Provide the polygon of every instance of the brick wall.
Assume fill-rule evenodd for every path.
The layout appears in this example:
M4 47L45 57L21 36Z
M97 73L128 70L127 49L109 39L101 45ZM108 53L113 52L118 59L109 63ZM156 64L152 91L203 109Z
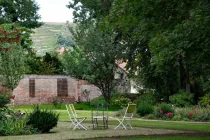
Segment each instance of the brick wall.
M84 101L85 99L81 97L81 92L85 89L83 88L87 89L91 92L90 94L90 98L92 99L101 95L101 92L93 85L88 84L88 82L83 80L78 80L73 78L69 76L51 75L25 75L23 79L19 82L18 86L14 89L13 93L15 97L14 103L17 105L26 104L51 104L54 98L60 98L64 100L66 101L64 102L74 102L79 100ZM57 80L58 79L67 79L67 87L68 85L67 93L66 95L58 97ZM30 88L29 90L30 83L30 79L33 79L35 88ZM34 97L29 97L32 96L31 91L33 91L34 89Z

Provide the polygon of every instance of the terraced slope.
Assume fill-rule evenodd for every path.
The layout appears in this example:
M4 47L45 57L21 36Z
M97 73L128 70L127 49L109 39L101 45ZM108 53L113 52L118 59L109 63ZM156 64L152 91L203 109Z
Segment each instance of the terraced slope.
M43 56L46 52L50 52L51 53L59 50L59 46L57 44L56 46L57 39L59 34L61 34L65 36L71 36L71 35L66 26L65 23L45 23L44 25L39 28L38 28L34 30L35 34L32 35L33 44L32 47L36 52L38 56Z

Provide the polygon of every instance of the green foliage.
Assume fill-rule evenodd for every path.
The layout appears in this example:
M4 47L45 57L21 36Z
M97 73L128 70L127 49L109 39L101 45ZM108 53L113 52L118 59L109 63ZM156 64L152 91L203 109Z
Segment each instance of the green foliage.
M206 106L210 105L210 93L209 94L205 94L202 98L201 96L199 103L200 103L200 105L207 107Z
M63 100L59 98L55 97L54 99L53 97L53 102L52 102L54 107L57 109L61 109L61 106L63 102Z
M71 47L69 46L74 46L74 44L71 38L64 37L62 34L59 34L57 38L57 40L56 44L60 46Z
M161 109L163 113L161 114L167 114L169 112L174 113L174 109L173 108L170 104L162 103L163 104L159 104L157 110L160 112Z
M47 53L42 57L38 57L34 54L31 55L27 57L26 61L27 69L26 73L29 74L63 74L63 66L59 59L57 55L52 55L48 53Z
M5 107L6 104L10 103L11 99L12 95L11 97L11 92L8 92L10 91L6 88L1 88L0 91L0 108Z
M127 106L129 102L130 104L131 100L130 99L123 96L119 94L117 96L113 96L111 99L111 101L110 105L112 106L112 105L121 107L122 108Z
M138 104L142 102L145 102L151 105L155 105L157 101L156 100L155 96L151 93L146 93L142 95L141 95L135 100L136 104Z
M173 120L177 120L192 121L209 121L210 119L210 112L209 108L203 108L195 106L196 107L192 107L178 108L176 109L175 116L171 119Z
M27 126L26 123L26 121L23 114L19 111L16 112L16 111L9 110L8 108L2 108L0 111L0 134L1 136L10 135L17 135L32 134L37 133L31 126Z
M149 115L149 114L153 113L154 109L154 107L148 103L146 102L140 102L137 106L137 114L139 114L141 116Z
M24 60L25 56L23 48L21 46L20 42L11 42L8 41L4 42L0 42L0 47L8 49L9 50L0 50L0 66L1 76L0 78L3 85L3 86L8 88L12 90L17 86L20 80L21 79L22 79L24 72ZM5 33L14 32L13 28L15 26L12 24L3 24L5 25L0 25L0 28L5 30L7 32ZM15 38L19 36L19 35L16 34L12 36ZM2 35L0 37L3 38ZM18 28L17 30L19 30ZM11 37L10 35L9 37Z
M193 93L187 92L182 90L181 89L178 93L170 96L169 99L172 104L178 107L184 107L191 106L193 104L193 100L194 96Z
M89 24L85 25L78 25L78 26L75 30L71 29L72 35L73 33L74 40L76 44L76 48L65 53L63 57L63 63L66 69L68 74L77 78L84 79L98 87L101 91L107 103L109 103L111 98L112 91L115 87L118 81L114 80L114 78L115 72L117 68L116 61L116 51L113 50L113 48L119 48L120 46L113 43L114 41L115 35L108 29L101 31L94 26L94 24ZM122 52L117 52L120 53Z
M7 23L17 23L21 25L22 26L29 28L33 28L41 26L42 24L40 21L39 23L40 15L38 15L39 6L38 5L34 0L20 0L22 1L16 0L1 0L0 3L0 12L1 10L0 17L0 24Z
M51 110L46 110L48 109L41 110L38 105L36 106L34 106L34 108L32 112L27 114L27 118L28 120L26 124L29 125L30 125L35 129L36 129L42 133L45 133L51 131L49 130L56 126L57 126L57 122L59 118L59 114L56 113Z
M117 53L121 48L124 52L116 55L121 58L119 59L125 60L130 74L140 80L144 87L144 88L153 89L158 100L164 98L167 102L169 96L178 92L179 90L184 89L195 94L195 101L196 103L203 91L207 93L209 82L209 61L210 29L209 25L210 23L210 4L208 0L191 1L189 0L184 1L180 0L176 1L162 0L151 1L145 0L134 0L130 1L126 0L111 0L107 1L87 0L74 0L67 6L74 10L74 21L83 24L92 19L102 32L108 26L116 35L114 40L115 44L123 44L120 49L112 47Z
M73 13L74 18L74 22L79 23L85 23L91 20L95 19L99 20L108 14L112 4L115 1L113 0L104 1L92 0L74 0L69 2L69 6L68 4L67 7L74 10Z

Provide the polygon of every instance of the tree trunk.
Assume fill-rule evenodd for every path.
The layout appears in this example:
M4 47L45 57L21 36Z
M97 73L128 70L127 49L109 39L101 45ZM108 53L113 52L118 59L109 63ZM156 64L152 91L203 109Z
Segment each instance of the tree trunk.
M185 80L185 69L183 64L183 60L181 55L179 55L179 66L180 80L180 89L186 89Z

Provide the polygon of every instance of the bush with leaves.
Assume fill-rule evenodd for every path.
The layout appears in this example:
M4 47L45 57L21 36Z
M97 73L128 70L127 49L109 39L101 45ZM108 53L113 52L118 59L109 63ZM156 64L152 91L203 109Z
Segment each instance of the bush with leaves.
M38 133L30 126L26 125L26 120L23 113L20 111L14 111L7 108L2 108L0 111L0 134L1 136L10 135L18 135L31 134Z
M125 97L121 95L115 95L117 96L113 96L111 99L111 105L116 106L118 106L122 108L127 106L129 102L130 104L131 100L130 99Z
M137 114L139 114L141 116L149 115L149 114L153 113L154 109L154 107L146 102L142 102L138 104L137 107Z
M173 95L169 97L170 102L176 106L179 107L188 107L193 105L193 100L194 96L193 93L188 92L186 91L180 90L178 93Z
M162 103L163 104L159 104L155 112L155 116L158 118L167 119L168 118L172 118L174 114L174 110L172 106L170 104Z
M1 88L0 91L0 108L5 107L6 104L10 103L10 100L12 96L11 97L11 92L8 92L10 91L6 88Z
M138 97L139 98L135 101L136 103L137 104L138 104L142 102L145 102L149 104L154 105L156 104L156 100L154 95L151 93L146 93L142 95Z
M61 109L62 103L65 101L63 99L55 97L54 99L53 97L53 102L52 102L54 107L57 109Z
M210 105L210 93L208 94L206 94L202 97L201 97L199 102L201 106L205 106L205 107L209 105Z
M46 133L50 131L53 127L57 126L57 123L59 118L59 114L54 112L51 110L46 110L48 109L41 110L38 105L36 107L35 105L32 112L27 114L27 118L28 120L26 124L29 125L30 125L35 129L36 129L42 133Z

